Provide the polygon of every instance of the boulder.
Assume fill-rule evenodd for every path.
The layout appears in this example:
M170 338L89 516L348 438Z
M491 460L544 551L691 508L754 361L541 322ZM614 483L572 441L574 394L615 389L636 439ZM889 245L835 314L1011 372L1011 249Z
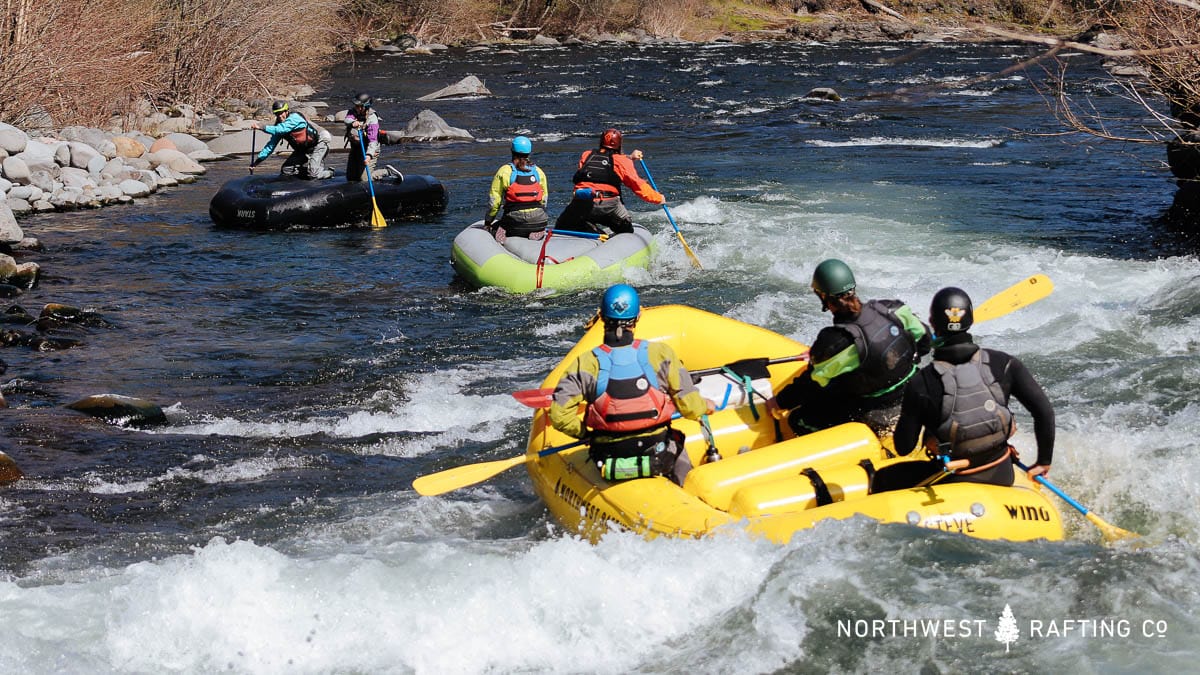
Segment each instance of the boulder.
M5 452L0 451L0 484L10 483L21 479L24 475L13 460ZM7 407L7 403L4 400L2 394L0 394L0 408Z
M392 143L404 141L461 140L473 140L473 136L466 130L448 126L443 119L431 110L422 110L418 115L408 122L403 132L389 131L387 135L387 142Z
M428 101L452 98L488 96L492 94L476 76L471 75L464 78L457 83L417 99L421 101Z
M843 100L842 98L834 89L826 87L819 87L811 90L806 94L804 98L811 99L825 100L839 102Z
M91 145L77 141L68 141L69 161L68 166L88 170L90 165L96 166L93 160L100 159L99 167L103 167L106 160L103 154ZM114 148L114 157L115 155L115 145Z
M165 424L167 420L161 407L145 400L117 394L103 394L90 396L70 404L66 407L120 426L142 427Z
M204 142L189 134L183 133L171 133L163 138L173 143L175 148L186 154L207 149L207 145ZM156 151L152 146L151 151Z
M79 126L65 127L60 133L61 137L68 141L86 144L108 159L116 156L116 146L101 130L92 128Z
M8 204L6 200L0 200L0 244L11 245L20 243L24 238L24 233L17 223L11 208Z
M154 169L163 164L168 165L174 172L186 174L206 174L206 169L197 162L178 150L162 149L157 151L153 151L146 157Z
M138 140L127 136L117 136L113 138L113 142L116 148L117 157L126 158L133 158L140 157L147 152L147 148Z
M149 152L152 153L167 149L172 150L180 150L171 137L177 134L168 134L155 140L149 148Z
M31 171L25 160L18 156L11 156L4 159L0 165L2 168L4 176L11 182L21 185L25 185L29 184Z
M24 151L29 136L23 131L11 125L0 122L0 148L10 155L16 154Z

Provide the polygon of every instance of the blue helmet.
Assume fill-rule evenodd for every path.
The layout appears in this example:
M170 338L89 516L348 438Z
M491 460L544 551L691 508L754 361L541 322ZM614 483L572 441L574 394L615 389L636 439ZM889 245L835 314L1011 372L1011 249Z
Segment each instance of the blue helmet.
M600 308L601 316L607 320L636 320L640 314L640 301L637 291L632 287L626 284L618 284L610 287L605 291Z
M512 153L518 155L528 155L532 153L532 142L527 136L518 136L513 139L511 146Z

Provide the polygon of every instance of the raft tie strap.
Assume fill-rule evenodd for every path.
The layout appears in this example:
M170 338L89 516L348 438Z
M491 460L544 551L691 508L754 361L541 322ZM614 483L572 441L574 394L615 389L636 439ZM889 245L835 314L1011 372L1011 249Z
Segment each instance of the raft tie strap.
M754 395L757 394L762 398L766 399L754 389L752 383L752 379L748 376L739 375L727 366L721 366L721 371L729 377L740 384L745 392L747 401L751 411L754 421L759 421L760 415L754 403Z
M812 485L816 499L816 503L818 507L830 504L834 501L825 483L818 473L812 467L807 467L800 472L809 479Z
M867 477L868 495L872 493L871 488L876 471L874 466L870 459L864 458L858 464L864 471Z

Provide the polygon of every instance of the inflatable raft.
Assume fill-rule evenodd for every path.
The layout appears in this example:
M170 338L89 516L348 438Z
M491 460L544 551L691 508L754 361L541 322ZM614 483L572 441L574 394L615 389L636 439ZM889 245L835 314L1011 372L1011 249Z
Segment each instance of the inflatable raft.
M1048 497L1019 471L1014 487L961 483L936 483L931 486L869 494L872 473L913 459L894 459L865 424L847 424L797 438L767 412L762 402L807 366L797 357L806 353L807 346L759 327L681 305L645 309L636 329L638 338L668 342L691 371L717 370L700 378L701 392L719 407L709 420L722 461L703 463L707 445L697 423L684 419L672 423L687 436L687 450L695 466L681 488L662 476L612 483L601 478L585 447L550 427L545 409L536 410L524 459L537 493L560 524L594 540L610 529L632 530L645 536L702 537L735 525L779 543L823 520L863 516L879 521L953 532L984 539L1024 540L1061 540L1064 535L1062 517ZM593 326L542 383L551 388L578 354L601 343L602 326Z
M370 223L373 209L367 182L348 182L340 172L333 178L322 180L306 180L280 175L251 175L226 182L210 201L210 217L217 226L272 229L334 227ZM401 219L441 213L445 210L448 199L447 190L435 177L424 175L406 175L401 177L391 176L374 181L375 196L379 209L386 219Z
M509 237L501 246L479 220L455 236L451 252L452 265L459 275L476 288L488 286L500 287L515 293L527 293L544 287L559 290L603 286L623 279L624 269L632 267L647 268L654 248L653 236L645 228L635 225L632 233L618 234L604 241L552 231L548 240L532 240L520 237Z

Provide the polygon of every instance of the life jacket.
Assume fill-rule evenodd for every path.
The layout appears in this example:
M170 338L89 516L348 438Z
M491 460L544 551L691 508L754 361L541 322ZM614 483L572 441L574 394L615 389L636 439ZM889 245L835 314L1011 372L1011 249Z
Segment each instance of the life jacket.
M294 150L307 150L316 146L320 139L319 132L301 113L294 113L299 115L304 119L305 125L294 130L287 134L287 139Z
M891 308L877 300L871 300L862 306L862 311L853 320L834 323L850 333L858 351L860 364L857 369L838 378L851 394L864 397L881 396L896 390L917 370L914 363L916 352L914 342L901 321L895 315Z
M504 194L504 212L540 207L545 197L544 188L539 179L537 170L534 166L527 170L521 170L511 163L512 171L510 175L510 182Z
M635 339L631 345L615 348L605 345L596 348L592 351L599 363L595 399L588 406L584 422L589 429L602 432L615 433L644 431L668 424L676 409L671 397L660 389L654 367L649 363L648 350L649 342Z
M370 144L370 142L367 138L367 127L373 124L378 125L382 122L372 108L368 109L364 119L358 119L354 113L354 109L349 109L347 113L344 137L349 143L356 145L359 143L359 133L360 129L352 129L349 122L356 121L362 122L363 125L361 129L363 138Z
M964 458L975 460L991 457L997 449L1003 447L1014 430L1012 413L1005 404L1004 392L989 366L989 356L985 350L979 349L965 363L955 364L944 361L934 361L933 366L940 377L944 390L941 412L941 423L936 431L940 451L955 459Z
M613 157L611 153L593 149L586 157L571 180L577 185L581 183L589 183L601 186L612 186L612 193L604 196L619 196L622 182L615 170Z

